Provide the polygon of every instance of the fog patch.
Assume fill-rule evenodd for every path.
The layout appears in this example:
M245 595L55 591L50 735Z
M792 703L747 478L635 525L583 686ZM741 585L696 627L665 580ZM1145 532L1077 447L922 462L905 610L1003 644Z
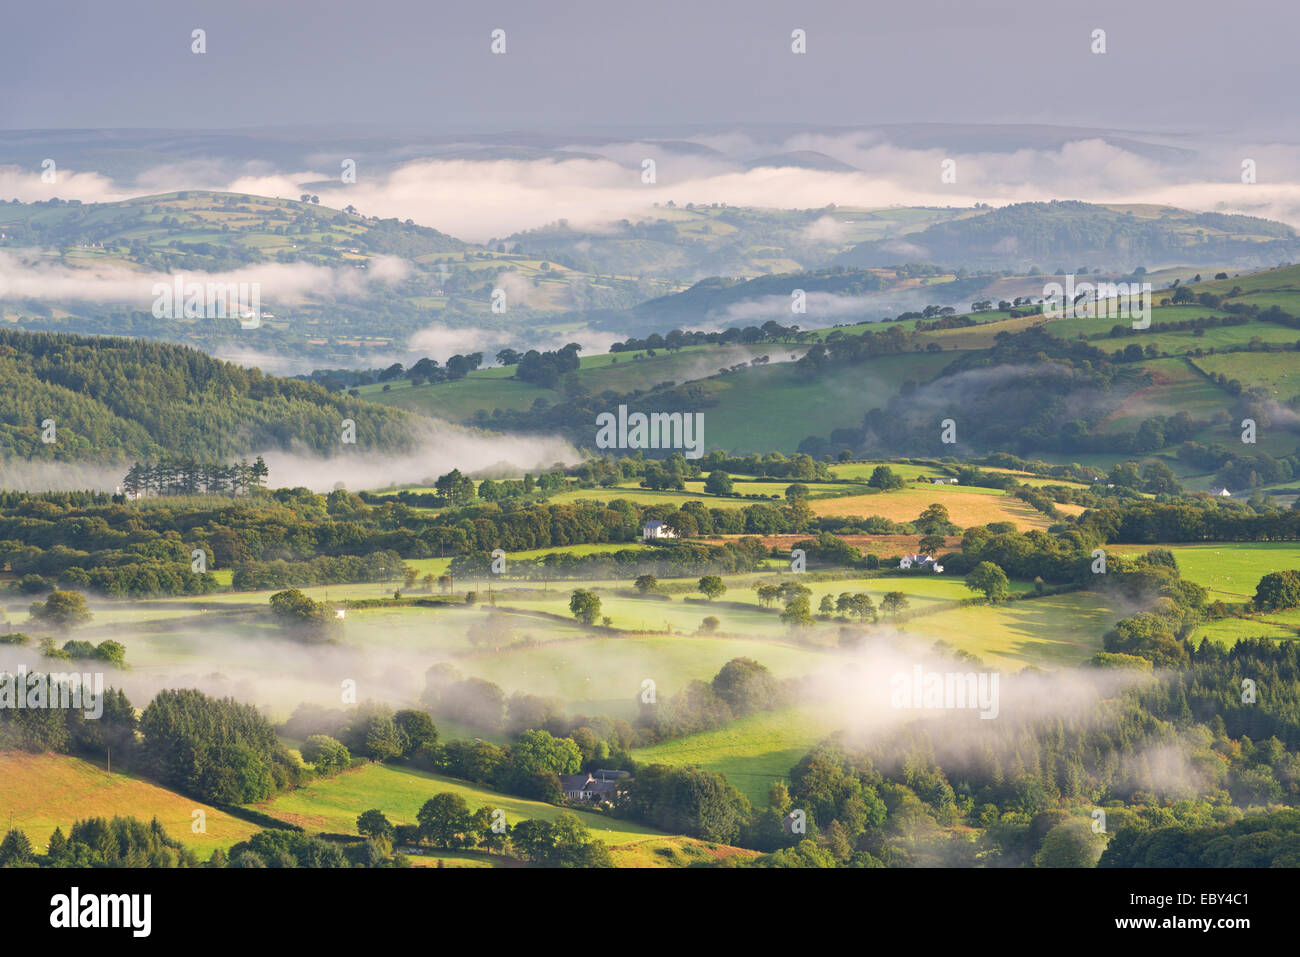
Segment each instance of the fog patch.
M327 492L341 485L351 491L386 488L404 484L423 484L456 468L465 473L509 462L518 472L545 470L557 465L572 465L582 460L579 452L567 441L555 436L489 433L464 428L439 420L427 420L416 423L415 452L390 454L357 447L348 449L328 458L273 449L260 450L276 487L305 487L317 492Z
M369 270L324 267L303 263L260 263L221 273L192 271L146 272L121 266L66 267L34 250L18 251L0 250L0 300L81 301L124 305L139 311L151 312L156 298L154 284L165 284L170 290L178 278L185 284L221 284L227 287L257 283L261 288L261 302L292 303L310 299L360 297L369 294L375 284L397 281L405 277L411 267L402 259L391 256L373 256Z

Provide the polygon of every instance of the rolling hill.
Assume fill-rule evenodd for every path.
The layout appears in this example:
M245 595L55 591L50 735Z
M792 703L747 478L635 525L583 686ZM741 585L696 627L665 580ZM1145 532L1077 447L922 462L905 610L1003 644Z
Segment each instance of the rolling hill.
M67 462L119 463L129 459L184 454L208 461L244 455L266 448L300 449L323 453L338 449L343 419L354 420L358 447L405 449L411 442L409 415L299 381L280 379L214 359L188 347L132 339L0 330L0 461L19 459ZM43 424L53 421L53 433Z
M927 262L954 267L1026 270L1034 266L1044 269L1088 267L1127 272L1138 266L1153 267L1172 264L1265 267L1300 256L1300 239L1289 226L1256 217L1193 212L1170 207L1146 205L1123 206L1054 201L1015 204L990 210L982 215L936 224L906 237L906 241L876 240L861 243L835 259L844 266L875 267L905 261Z

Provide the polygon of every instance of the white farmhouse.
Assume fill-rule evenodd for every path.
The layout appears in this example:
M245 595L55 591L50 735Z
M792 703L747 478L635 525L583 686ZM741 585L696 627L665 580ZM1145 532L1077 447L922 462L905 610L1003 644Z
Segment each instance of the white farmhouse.
M903 556L900 561L899 568L905 570L915 569L920 570L927 568L936 574L943 572L943 566L937 563L933 557L928 555L915 554Z
M649 541L653 539L678 538L678 533L674 529L662 521L655 519L645 523L642 530L643 536L643 541Z

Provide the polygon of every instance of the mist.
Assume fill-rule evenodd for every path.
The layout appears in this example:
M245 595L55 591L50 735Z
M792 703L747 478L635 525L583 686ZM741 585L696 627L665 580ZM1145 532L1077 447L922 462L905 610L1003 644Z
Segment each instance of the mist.
M410 269L406 261L394 256L374 256L367 270L322 267L304 263L264 263L222 273L193 272L148 272L117 266L71 268L50 260L35 250L0 250L0 300L32 300L48 302L79 301L121 305L141 311L151 311L157 297L152 287L159 282L170 288L177 277L187 284L221 284L228 286L259 284L263 303L296 303L308 298L361 297L375 285L403 279ZM180 302L174 308L179 314Z
M31 201L57 197L103 202L184 189L205 189L293 198L308 189L334 209L354 204L364 215L407 218L477 244L565 219L575 228L600 229L617 220L655 217L654 204L719 203L742 206L818 209L831 205L881 208L895 205L949 207L1070 199L1093 202L1166 204L1202 211L1233 212L1272 218L1300 228L1300 161L1291 145L1226 137L1187 137L1058 130L1065 141L1049 147L976 150L899 146L880 131L852 130L843 132L803 132L765 140L745 132L698 134L683 139L699 151L652 139L611 140L596 156L588 143L535 159L470 159L427 156L369 167L359 160L356 184L340 183L337 168L346 151L321 159L321 166L273 170L265 163L160 163L121 183L92 169L61 168L55 183L41 183L40 169L0 166L0 195ZM801 168L782 154L816 152L839 164L833 169ZM804 232L808 242L835 242L839 230L828 222L817 221ZM1257 164L1257 182L1242 183L1242 162L1248 159ZM940 182L943 161L955 160L956 183ZM656 162L655 182L642 182L642 163L649 158ZM747 166L763 156L774 156L773 165ZM964 131L953 130L954 143L970 142ZM943 139L942 127L931 138Z
M413 420L415 452L386 455L356 446L329 458L277 448L250 449L246 458L262 455L270 470L272 487L303 487L324 494L339 486L355 491L387 488L404 484L430 484L439 476L458 468L466 474L489 469L515 474L577 464L582 458L570 442L554 436L492 433L462 427L440 420L422 418ZM88 490L117 492L127 465L16 459L0 459L0 488L32 492Z
M466 473L507 465L516 473L546 469L559 465L573 465L582 459L570 442L554 436L488 433L464 428L439 420L422 420L417 426L416 451L404 454L377 454L372 450L357 448L326 458L271 449L261 451L276 487L305 487L321 493L341 486L353 491L385 488L405 484L431 484L433 479L456 468Z

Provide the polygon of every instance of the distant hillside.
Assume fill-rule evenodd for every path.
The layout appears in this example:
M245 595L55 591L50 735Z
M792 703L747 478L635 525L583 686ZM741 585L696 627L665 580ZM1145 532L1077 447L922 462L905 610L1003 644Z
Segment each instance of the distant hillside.
M1046 271L1078 269L1083 266L1126 272L1140 265L1150 268L1173 264L1265 267L1300 258L1300 237L1286 225L1250 216L1201 213L1160 206L1105 206L1072 201L1016 204L991 210L982 215L936 224L905 237L866 241L835 257L840 265L859 267L881 266L902 261L928 262L951 267L1008 269L1023 271L1036 266Z
M970 209L914 208L893 207L872 209L841 206L806 209L751 208L712 203L679 203L669 200L635 221L621 220L591 230L560 222L505 237L504 246L587 273L692 282L711 276L752 276L816 269L829 265L831 257L861 242L905 234L931 224L975 213ZM809 152L776 156L754 161L754 166L796 165L808 168L835 168L835 161ZM663 291L650 289L642 299Z
M1002 277L991 275L958 278L941 268L913 264L871 269L832 267L814 271L786 272L748 279L709 277L680 292L655 298L624 311L594 316L594 325L626 333L667 332L674 328L708 328L716 326L760 326L770 320L807 329L892 317L933 304L966 304L987 297L987 288ZM804 291L804 312L795 314L792 309L794 290Z
M220 271L261 262L306 262L324 266L364 262L367 255L395 255L409 258L464 251L468 244L433 229L393 219L372 218L297 200L194 190L109 203L48 202L0 204L0 225L6 237L0 246L81 249L102 261L114 259L152 270Z
M0 319L30 330L139 336L193 345L211 354L239 357L255 353L260 364L280 363L276 371L304 372L313 368L388 364L406 351L412 337L435 324L487 344L528 346L534 327L570 310L624 309L673 286L661 284L646 292L636 277L588 276L555 259L467 243L410 221L366 216L363 211L331 209L311 201L193 190L96 205L56 200L23 204L0 200ZM201 280L203 274L261 276L260 299L266 316L257 329L242 329L234 319L161 319L153 316L152 277L170 274ZM493 291L501 288L509 294L507 312L492 311Z
M1235 489L1291 482L1300 471L1296 413L1300 400L1300 266L1208 279L1198 275L1158 280L1149 329L1137 330L1113 318L1082 316L1053 319L1034 311L993 308L976 313L773 333L778 339L729 336L712 345L671 346L669 337L648 338L612 354L583 356L575 376L551 389L513 378L500 369L477 370L458 381L413 387L402 381L361 387L364 397L486 429L563 434L580 447L590 447L594 416L621 403L640 408L704 412L708 447L739 453L784 453L927 456L1005 451L1109 468L1124 459L1162 459L1194 486L1228 485ZM848 269L748 281L708 280L681 294L645 305L662 319L681 302L703 312L788 293L793 278L810 288L852 296L871 273ZM1256 445L1242 445L1238 425L1247 416L1262 424ZM937 424L947 417L959 422L957 447L942 444ZM917 290L930 296L988 278L953 280Z
M406 449L411 441L408 415L298 381L280 379L213 359L192 348L133 339L8 331L0 331L0 460L29 459L110 463L141 457L184 454L207 460L226 459L273 447L325 453L339 449L343 418L354 419L358 448ZM42 422L54 420L55 442L42 442Z

